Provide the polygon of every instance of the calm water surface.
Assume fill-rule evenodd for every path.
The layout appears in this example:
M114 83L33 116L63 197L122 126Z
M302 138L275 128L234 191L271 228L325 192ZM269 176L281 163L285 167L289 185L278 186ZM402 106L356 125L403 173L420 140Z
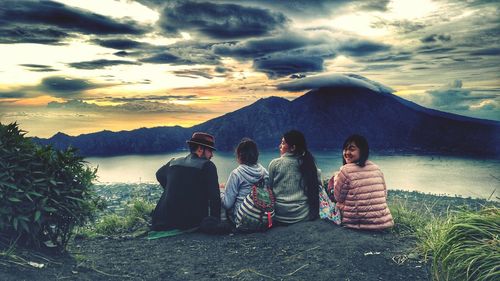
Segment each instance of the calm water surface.
M373 155L369 158L380 167L384 174L388 189L399 189L437 194L457 195L478 198L493 198L500 197L500 160L492 159L479 159L449 156L411 155ZM98 168L98 181L103 182L122 183L156 182L155 171L173 157L185 156L187 152L180 152L157 155L132 155L112 157L92 157L86 159L91 165ZM313 152L318 166L322 171L322 178L329 178L341 165L340 152L322 152ZM211 160L216 164L220 183L225 182L229 174L237 165L233 153L217 152ZM279 157L279 152L261 152L260 163L266 167L273 158Z

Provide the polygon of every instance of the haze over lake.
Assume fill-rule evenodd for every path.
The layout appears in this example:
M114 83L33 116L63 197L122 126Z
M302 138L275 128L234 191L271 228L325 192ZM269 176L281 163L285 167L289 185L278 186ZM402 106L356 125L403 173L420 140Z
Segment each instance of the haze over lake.
M500 159L481 159L450 156L422 155L375 155L370 155L370 160L376 163L383 171L388 189L398 189L428 193L454 195L484 199L500 197ZM125 183L156 182L155 174L158 168L163 165L172 158L187 155L186 151L172 153L149 155L131 155L112 157L90 157L86 159L91 165L98 168L98 181L104 183ZM339 151L324 151L320 152L313 152L318 166L322 171L322 178L327 179L342 165ZM229 174L237 165L233 153L223 152L216 152L212 160L217 166L220 183L225 183ZM266 167L273 158L279 157L279 153L275 151L260 153L260 163Z

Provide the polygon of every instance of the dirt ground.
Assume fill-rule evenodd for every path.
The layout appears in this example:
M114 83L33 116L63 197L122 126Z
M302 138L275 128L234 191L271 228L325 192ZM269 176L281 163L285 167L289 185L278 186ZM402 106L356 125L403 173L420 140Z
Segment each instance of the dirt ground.
M44 268L24 267L10 263L0 264L0 280L247 280L430 280L429 270L427 266L411 256L412 241L407 238L401 238L389 232L366 232L346 229L321 220L296 224L286 227L276 227L264 233L242 234L210 235L199 233L192 233L149 241L144 238L103 238L76 240L69 246L68 254L55 257L39 256L29 256L33 262L45 264Z

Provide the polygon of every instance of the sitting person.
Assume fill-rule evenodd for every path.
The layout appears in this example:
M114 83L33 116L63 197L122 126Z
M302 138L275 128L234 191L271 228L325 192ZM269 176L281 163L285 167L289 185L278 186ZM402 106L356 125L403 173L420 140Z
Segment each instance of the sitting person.
M394 222L386 202L387 195L387 191L383 174L377 165L368 160L369 152L368 143L364 137L357 135L352 135L343 143L343 165L340 169L329 181L328 188L329 194L333 194L341 213L342 221L342 225L349 228L372 230L379 230L389 228L393 226Z
M221 191L222 203L228 214L230 220L234 223L238 209L247 195L250 193L252 185L263 179L268 182L269 178L267 170L262 165L258 163L259 152L256 143L252 140L244 137L238 145L236 149L236 158L239 166L231 172L225 185L221 185Z
M197 132L193 134L191 139L187 141L190 149L190 154L184 157L175 158L171 160L157 171L156 177L164 191L155 209L152 214L152 230L157 231L161 231L175 229L185 230L198 227L206 217L210 216L215 218L220 219L221 204L219 192L218 178L216 166L210 160L215 149L214 145L214 137L205 133Z
M319 216L319 193L320 179L319 172L316 166L314 158L307 148L305 137L302 133L296 130L292 130L284 134L279 147L281 157L271 161L269 168L270 185L276 197L275 210L275 219L278 223L285 224L292 224L310 219L313 220Z

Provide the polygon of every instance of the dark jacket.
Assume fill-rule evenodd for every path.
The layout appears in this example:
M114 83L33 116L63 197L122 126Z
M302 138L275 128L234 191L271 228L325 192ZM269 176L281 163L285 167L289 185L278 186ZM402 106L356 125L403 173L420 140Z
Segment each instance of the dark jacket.
M203 218L209 216L220 217L221 205L217 171L216 167L212 161L203 158L199 158L196 154L192 153L185 157L174 158L156 172L156 178L164 189L164 191L152 215L152 230L187 229L199 226Z

